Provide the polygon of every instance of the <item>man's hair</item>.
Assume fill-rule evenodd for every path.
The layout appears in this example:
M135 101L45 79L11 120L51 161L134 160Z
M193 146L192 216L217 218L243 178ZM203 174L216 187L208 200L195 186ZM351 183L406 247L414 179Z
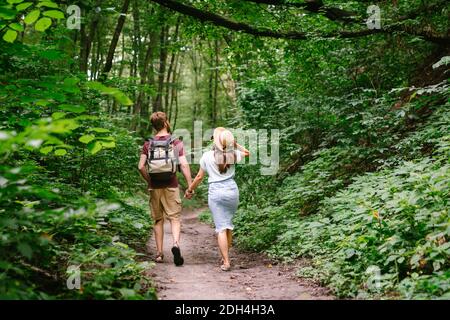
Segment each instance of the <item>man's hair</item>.
M167 118L167 117L166 113L159 111L154 113L150 116L150 120L153 128L158 132L160 131L166 127L167 131L171 134L170 124Z

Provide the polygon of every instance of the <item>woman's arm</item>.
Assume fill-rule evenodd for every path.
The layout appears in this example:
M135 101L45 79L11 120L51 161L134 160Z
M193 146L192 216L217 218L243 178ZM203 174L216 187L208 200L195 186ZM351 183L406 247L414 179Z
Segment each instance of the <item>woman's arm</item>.
M248 150L244 147L235 142L235 147L245 156L249 156L250 154L249 150Z
M192 183L188 188L185 193L185 197L187 198L191 197L194 192L194 191L201 182L204 177L205 173L203 169L200 168L199 172L198 173L194 179Z

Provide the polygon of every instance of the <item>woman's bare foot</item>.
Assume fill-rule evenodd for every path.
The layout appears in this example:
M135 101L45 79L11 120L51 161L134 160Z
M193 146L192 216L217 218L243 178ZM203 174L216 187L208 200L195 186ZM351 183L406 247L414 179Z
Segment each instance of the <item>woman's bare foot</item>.
M155 262L160 263L162 263L164 258L164 254L160 253L156 256L155 261Z
M229 271L231 270L231 266L228 262L228 264L223 263L220 268L222 271Z

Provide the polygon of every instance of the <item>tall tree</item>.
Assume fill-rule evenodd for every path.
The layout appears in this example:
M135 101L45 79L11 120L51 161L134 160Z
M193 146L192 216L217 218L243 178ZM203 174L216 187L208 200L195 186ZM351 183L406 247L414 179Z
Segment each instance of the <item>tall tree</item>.
M92 44L93 41L98 28L98 26L100 19L101 6L102 0L97 0L95 4L93 17L89 26L89 29L86 33L86 28L84 23L81 24L80 35L81 33L80 42L80 72L87 72L88 68L88 62Z
M118 20L113 35L109 48L104 67L101 74L100 79L102 81L106 80L108 74L112 68L114 55L123 26L124 25L129 6L131 0L124 0Z
M153 112L159 111L163 110L163 101L162 97L164 88L164 83L166 68L167 52L167 48L168 26L163 24L161 28L159 42L159 64L158 75L157 92L156 97L153 104Z

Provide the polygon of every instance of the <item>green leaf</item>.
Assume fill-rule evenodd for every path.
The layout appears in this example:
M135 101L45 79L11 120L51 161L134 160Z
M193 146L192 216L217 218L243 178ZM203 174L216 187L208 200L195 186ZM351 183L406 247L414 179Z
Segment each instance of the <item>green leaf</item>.
M119 291L123 297L124 299L132 297L136 295L136 292L133 290L132 289L122 288L123 289L119 289Z
M47 146L40 149L40 151L41 153L46 155L47 154L53 150L53 146Z
M109 141L107 142L111 141L115 141L115 138L111 136L108 136L104 137L97 137L97 139L104 141Z
M47 17L43 17L36 22L35 26L35 30L43 32L44 31L50 27L52 23L52 21L51 19Z
M114 97L118 103L119 103L126 106L133 105L133 102L128 96L121 92L117 92L119 93L114 94Z
M64 81L63 90L67 92L74 93L80 93L80 89L78 88L77 84L79 81L79 79L75 77L68 77L70 78L65 78Z
M38 54L40 56L49 60L54 60L61 59L63 56L62 52L53 49L49 49L49 50L40 51Z
M98 141L93 141L88 144L87 147L91 154L95 154L101 150L102 148L102 146L100 142Z
M30 2L25 2L23 3L22 3L16 6L16 10L18 11L22 11L25 10L33 4Z
M50 100L44 99L40 99L35 101L35 105L40 106L46 106L50 104L51 103L53 102Z
M17 23L12 23L8 26L12 29L20 32L24 31L24 27L21 24Z
M107 148L114 148L116 147L116 143L114 141L108 142L103 141L101 142L102 146L102 147Z
M131 99L118 89L112 87L108 87L98 82L92 81L87 83L86 82L86 86L91 89L99 91L102 94L110 95L114 97L115 98L117 102L121 103L123 105L132 105L133 103Z
M63 13L61 11L57 10L47 10L49 11L44 11L43 14L45 16L57 19L64 19L65 17Z
M57 120L62 118L66 115L65 114L64 112L55 112L52 114L52 118L55 120Z
M94 128L90 128L89 131L93 131L99 133L106 133L111 131L109 130L104 128L96 127Z
M73 86L77 85L77 84L80 80L79 78L75 77L68 77L64 79L64 85L67 86Z
M87 82L86 85L87 88L99 91L102 91L105 87L102 83L94 81L89 81L91 82Z
M22 255L29 259L31 259L32 255L32 250L29 244L21 242L21 243L18 244L17 248Z
M9 8L0 6L0 21L3 20L11 20L16 18L17 11L10 9Z
M40 2L37 6L38 7L45 7L54 8L58 8L58 5L56 3L49 1L44 1Z
M28 13L26 17L24 18L24 22L27 24L32 24L39 18L40 14L40 10L36 9Z
M55 120L50 128L52 132L57 133L65 133L69 132L78 128L79 126L75 120L71 119L61 119L59 120Z
M81 113L85 111L86 109L84 106L76 105L63 104L58 106L61 109L65 111L76 113Z
M79 141L85 144L87 144L91 142L91 141L95 139L95 136L93 135L91 135L87 134L89 135L84 135L79 138Z
M67 151L64 149L59 149L55 150L54 154L57 156L63 156L67 154Z
M7 42L13 43L16 39L18 34L17 31L9 29L8 29L3 36L3 40Z
M7 0L8 3L13 4L17 4L22 2L25 0Z

